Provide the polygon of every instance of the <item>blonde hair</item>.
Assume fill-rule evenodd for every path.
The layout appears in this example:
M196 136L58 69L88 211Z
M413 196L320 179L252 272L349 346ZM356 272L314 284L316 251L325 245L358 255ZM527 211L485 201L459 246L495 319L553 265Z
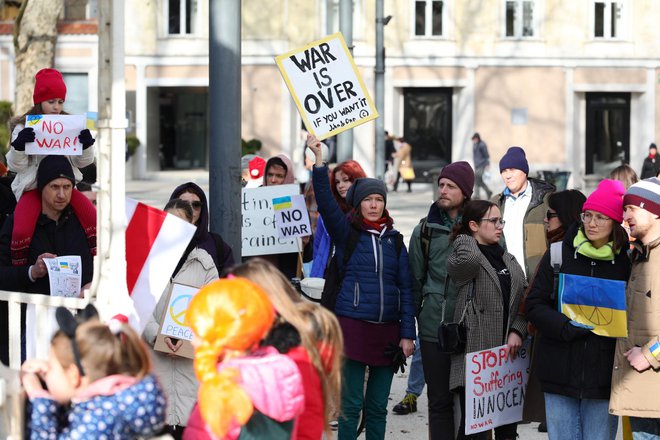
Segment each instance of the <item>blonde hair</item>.
M122 324L117 335L113 334L109 327L97 319L93 319L79 325L76 330L75 340L83 369L80 374L89 378L90 382L115 374L129 375L141 379L151 371L150 359L147 351L141 339L133 329L126 324ZM66 368L75 362L71 339L60 329L51 340L51 345L60 364Z
M340 410L341 370L343 359L343 336L341 328L335 315L327 309L311 302L304 301L299 303L298 308L302 321L305 325L303 332L311 336L314 347L310 357L319 372L323 389L324 411L324 427L326 431L330 431L329 423L335 413Z
M622 182L626 190L631 186L639 181L638 177L635 171L628 164L623 164L613 169L610 173L610 178L614 180L618 180Z
M236 369L226 368L218 372L217 364L225 359L242 354L257 345L271 328L275 315L272 305L261 288L249 280L237 278L218 280L204 286L192 299L186 312L185 321L198 338L198 344L195 349L194 370L200 382L198 398L200 411L203 419L216 436L223 438L230 428L233 420L241 426L248 422L253 412L253 406L250 398L240 385L240 374Z
M260 258L253 258L242 264L233 267L230 272L234 275L246 278L258 284L268 296L281 320L291 324L297 331L300 337L301 343L322 380L325 411L324 416L324 428L328 433L330 429L329 422L334 412L339 406L339 396L341 380L340 373L343 349L343 339L341 330L334 314L320 307L302 300L300 293L296 291L284 275L272 263ZM323 343L334 352L329 371L324 364L324 356L319 348Z

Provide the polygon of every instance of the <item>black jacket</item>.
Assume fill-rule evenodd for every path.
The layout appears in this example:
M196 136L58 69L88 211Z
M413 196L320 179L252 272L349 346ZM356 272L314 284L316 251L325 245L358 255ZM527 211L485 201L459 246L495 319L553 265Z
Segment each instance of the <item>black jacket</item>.
M648 154L645 158L643 164L640 178L644 179L652 177L656 177L660 171L660 155L656 154L654 158L651 158Z
M74 255L81 255L82 275L81 286L91 282L93 273L93 258L83 229L70 207L67 207L57 223L44 215L39 215L29 250L27 266L12 266L10 246L14 220L13 214L6 220L0 232L0 289L4 290L43 294L48 295L50 291L48 275L39 279L33 283L29 280L28 273L29 266L35 263L39 255L45 252L53 253L59 256Z
M556 295L553 294L553 272L550 261L550 251L547 251L541 261L526 302L526 317L540 332L535 358L539 378L543 391L575 398L602 399L609 399L616 339L596 335L588 331L576 328L569 323L570 319L558 311ZM562 263L561 272L571 274L627 281L630 273L630 263L627 253L628 245L615 257L614 262L593 260L575 252L573 240L578 231L575 223L566 233L562 248Z

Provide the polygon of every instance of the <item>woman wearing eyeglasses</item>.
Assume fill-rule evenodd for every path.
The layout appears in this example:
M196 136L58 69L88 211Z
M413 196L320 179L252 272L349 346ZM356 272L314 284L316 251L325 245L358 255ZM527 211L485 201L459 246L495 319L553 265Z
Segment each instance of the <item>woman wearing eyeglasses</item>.
M540 332L534 360L537 366L537 372L544 394L549 440L569 439L609 440L616 438L617 418L608 414L608 408L615 343L615 339L597 335L592 332L593 326L573 321L558 310L556 282L549 250L541 260L526 302L526 316ZM580 216L581 221L570 226L565 233L562 244L561 273L606 279L627 281L630 271L630 263L627 256L628 242L627 234L621 225L623 214L622 196L625 191L622 182L606 179L601 182L598 187L587 199L583 206Z
M461 222L456 225L453 235L453 251L447 262L447 269L449 276L457 285L458 293L454 317L454 322L459 322L465 309L465 320L467 327L466 353L487 349L503 345L507 346L508 356L516 356L526 334L526 320L516 312L527 284L526 277L515 257L504 250L499 244L505 222L497 205L489 201L476 200L469 202L465 205ZM463 416L457 438L483 439L487 438L487 432L465 436L465 353L451 356L450 389L459 394ZM513 423L495 428L496 440L515 439L517 435L517 424ZM473 296L471 305L467 299Z
M219 234L209 232L209 216L206 196L202 188L192 182L187 182L175 188L169 199L181 199L187 201L191 204L193 213L193 224L198 228L194 236L185 252L181 261L185 261L185 257L196 247L206 250L213 259L219 274L222 274L223 270L232 267L234 263L232 252L232 248L225 242ZM181 268L179 265L175 271Z

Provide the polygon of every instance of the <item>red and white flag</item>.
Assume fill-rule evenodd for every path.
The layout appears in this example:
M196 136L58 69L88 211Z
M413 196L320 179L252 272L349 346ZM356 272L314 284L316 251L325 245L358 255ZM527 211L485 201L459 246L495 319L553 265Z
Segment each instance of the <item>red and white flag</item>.
M121 310L120 313L128 316L131 326L142 332L157 303L168 284L174 270L195 232L196 227L180 218L132 199L126 198L126 216L127 220L126 241L127 285L130 298L129 306L135 310Z

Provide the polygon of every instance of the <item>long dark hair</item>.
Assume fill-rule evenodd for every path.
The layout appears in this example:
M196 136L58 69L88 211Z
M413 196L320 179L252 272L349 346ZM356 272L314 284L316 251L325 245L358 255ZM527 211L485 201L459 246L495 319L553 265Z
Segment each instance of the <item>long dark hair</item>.
M470 229L469 225L470 221L480 222L491 208L498 205L488 200L472 200L464 204L462 218L461 222L455 225L451 237L451 241L455 240L457 236L463 234L473 236L473 233Z
M586 200L586 196L578 190L572 189L552 193L548 198L548 206L558 214L558 218L564 230L566 230L574 223L580 221L580 214L582 211L582 206Z

